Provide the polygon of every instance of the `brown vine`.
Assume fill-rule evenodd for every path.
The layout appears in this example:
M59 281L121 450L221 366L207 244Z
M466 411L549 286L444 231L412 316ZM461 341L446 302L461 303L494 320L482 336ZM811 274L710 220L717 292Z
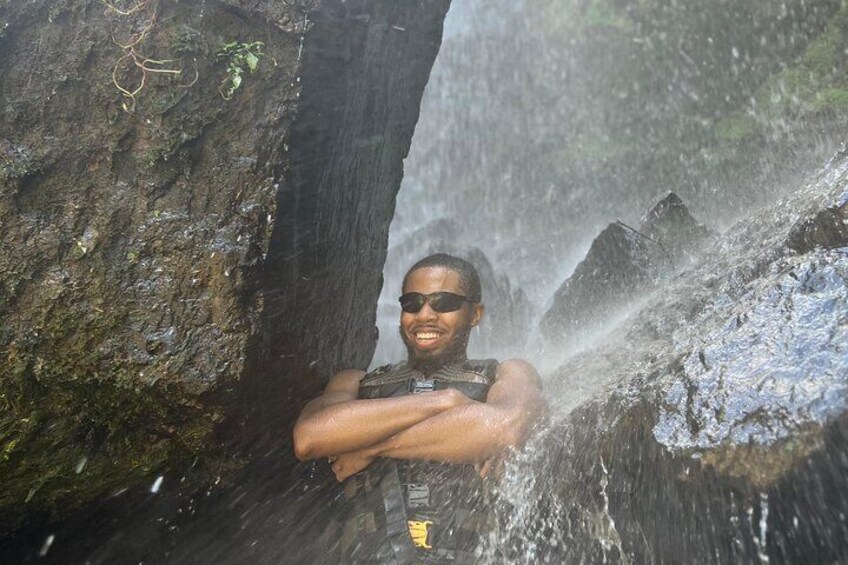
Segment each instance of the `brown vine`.
M110 32L112 40L124 53L115 63L112 73L112 82L122 96L122 109L129 114L134 112L138 95L144 90L150 74L160 74L178 76L183 75L184 69L171 66L179 61L172 59L156 59L145 56L140 53L141 46L155 27L158 19L158 0L137 0L131 7L124 9L118 7L108 0L99 0L106 6L107 11L123 18L130 18L129 25L133 24L134 16L144 13L144 19L140 20L139 31L132 33L127 39L122 41L117 38L114 25L110 25ZM127 68L139 70L141 75L138 83L135 87L122 84L119 78L120 71ZM195 65L195 77L187 83L178 86L185 88L192 86L198 79L198 72Z

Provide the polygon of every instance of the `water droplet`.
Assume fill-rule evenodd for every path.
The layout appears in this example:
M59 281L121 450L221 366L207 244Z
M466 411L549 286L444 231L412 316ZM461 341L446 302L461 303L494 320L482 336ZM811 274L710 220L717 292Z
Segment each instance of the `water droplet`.
M55 539L55 534L50 534L45 540L42 546L39 551L39 557L45 557L49 551Z

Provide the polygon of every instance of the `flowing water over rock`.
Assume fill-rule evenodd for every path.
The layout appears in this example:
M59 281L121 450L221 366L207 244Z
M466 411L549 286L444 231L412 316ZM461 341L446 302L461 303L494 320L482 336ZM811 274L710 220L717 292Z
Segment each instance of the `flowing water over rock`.
M567 361L548 381L554 412L550 426L509 468L503 485L506 538L497 538L489 549L493 561L506 543L511 561L524 563L595 562L628 563L693 562L840 562L848 557L848 498L848 339L848 237L830 240L831 245L799 253L787 246L796 228L822 216L821 210L844 211L848 182L848 164L843 157L825 169L817 181L729 230L705 255L706 259L666 284L592 349Z

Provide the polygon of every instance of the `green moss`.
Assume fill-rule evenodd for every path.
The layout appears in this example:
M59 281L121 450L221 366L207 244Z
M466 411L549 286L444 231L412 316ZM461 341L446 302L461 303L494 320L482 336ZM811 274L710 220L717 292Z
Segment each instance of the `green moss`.
M828 88L816 94L815 107L817 111L833 110L838 111L848 111L848 89L838 88Z
M733 143L753 139L761 134L761 127L754 117L741 112L734 112L716 123L716 131L719 138L722 142Z
M721 474L736 478L742 478L759 488L767 489L800 464L814 452L823 448L822 429L816 425L810 425L804 429L796 431L797 435L790 438L778 441L771 445L724 445L704 451L701 455L701 461Z
M720 146L718 150L719 154L746 142L755 140L772 131L798 123L823 111L842 113L848 112L848 91L845 87L845 51L848 46L848 5L837 12L820 35L812 41L798 58L795 65L769 77L755 93L752 104L717 121L715 127Z
M181 57L186 56L205 56L208 50L201 33L197 30L186 25L182 25L174 27L170 31L170 51Z
M633 29L633 22L629 17L626 12L609 0L593 0L578 9L566 3L553 3L545 5L541 8L544 12L543 20L547 31L568 33L593 32L601 28L610 28L625 32Z
M135 390L120 384L128 379L119 378L114 381L92 379L87 381L77 380L33 387L16 400L21 406L0 418L0 443L2 450L0 473L4 478L4 487L0 493L0 516L22 518L21 510L30 509L53 516L72 511L99 497L107 496L116 490L148 483L153 473L176 472L189 467L194 458L206 453L215 418L203 418L198 407L185 403L178 391L166 388ZM188 421L188 426L178 426Z
M588 27L602 27L615 28L621 30L629 30L632 26L632 21L621 11L617 9L607 0L594 0L589 5L584 15L581 19L581 23Z
M13 343L0 359L0 476L4 477L0 497L0 530L15 527L25 516L42 515L53 519L121 489L148 484L154 473L183 473L199 456L201 463L193 475L199 480L209 477L202 461L213 460L215 451L211 438L218 416L207 411L164 374L158 379L139 378L143 369L116 355L111 359L99 348L107 342L107 335L126 321L127 313L119 307L107 312L88 312L65 304L36 323L38 334Z
M831 75L837 71L839 67L840 61L839 53L842 33L842 30L829 27L825 34L810 45L804 54L801 61L802 66L810 70L815 80L821 80Z

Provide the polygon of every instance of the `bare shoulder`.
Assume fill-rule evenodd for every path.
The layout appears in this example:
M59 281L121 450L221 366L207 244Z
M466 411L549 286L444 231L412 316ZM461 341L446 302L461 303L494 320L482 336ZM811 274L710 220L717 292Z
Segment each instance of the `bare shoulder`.
M323 392L320 396L314 398L305 405L300 414L299 421L319 413L321 409L331 405L356 399L359 391L359 383L365 372L356 370L347 370L338 373L330 379Z
M515 414L524 425L529 425L543 415L547 409L547 404L543 396L542 381L536 369L527 361L520 359L510 359L499 364L495 382L491 388L486 400L487 404L496 405L511 411ZM517 429L523 429L520 425Z
M364 371L351 369L339 372L331 378L324 392L325 395L328 394L351 392L358 392L360 382L362 378L366 373Z
M512 382L524 386L532 386L539 390L542 390L542 381L537 371L528 361L521 359L510 359L500 363L498 366L496 380Z

